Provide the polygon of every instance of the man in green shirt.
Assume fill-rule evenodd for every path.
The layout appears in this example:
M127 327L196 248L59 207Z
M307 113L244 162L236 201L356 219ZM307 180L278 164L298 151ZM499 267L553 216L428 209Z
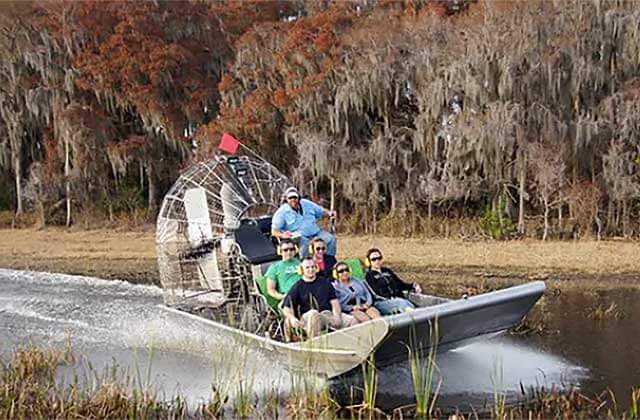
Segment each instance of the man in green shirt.
M272 264L268 269L265 275L266 279L267 291L269 295L278 300L282 300L293 286L300 280L301 276L298 272L300 262L296 255L298 250L297 245L291 239L281 239L280 244L280 251L282 260Z

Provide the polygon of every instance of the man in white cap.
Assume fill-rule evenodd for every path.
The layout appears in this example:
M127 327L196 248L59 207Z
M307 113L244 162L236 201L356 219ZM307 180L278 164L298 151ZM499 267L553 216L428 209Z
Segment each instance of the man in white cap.
M272 219L272 235L277 238L281 239L286 238L299 238L300 244L300 249L303 255L308 255L308 246L311 240L316 237L322 238L327 246L327 253L330 255L336 255L336 239L334 235L318 227L317 223L324 215L336 218L336 212L328 210L307 199L301 199L299 192L295 187L290 187L285 192L284 196L286 201L275 213Z

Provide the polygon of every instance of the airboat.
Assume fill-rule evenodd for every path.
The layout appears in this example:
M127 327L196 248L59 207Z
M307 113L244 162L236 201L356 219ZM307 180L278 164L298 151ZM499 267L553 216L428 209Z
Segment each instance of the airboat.
M163 290L164 309L210 327L224 342L265 352L290 369L316 373L331 378L354 369L371 357L380 366L406 360L409 348L417 354L427 354L431 348L440 352L463 346L474 340L502 333L521 321L544 292L545 283L538 281L488 293L456 299L411 293L407 297L417 306L416 310L386 317L327 333L301 342L286 342L283 337L281 314L266 294L263 276L269 265L279 259L271 233L271 217L281 203L283 192L294 184L273 166L246 147L249 152L230 155L218 153L207 161L196 163L182 174L164 198L157 221L156 242L160 279Z

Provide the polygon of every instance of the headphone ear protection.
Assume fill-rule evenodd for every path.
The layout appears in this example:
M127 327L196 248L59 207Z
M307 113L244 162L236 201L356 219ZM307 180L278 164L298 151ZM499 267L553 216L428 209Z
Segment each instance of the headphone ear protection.
M276 254L279 256L283 255L282 254L281 246L279 243L276 247ZM296 249L296 254L300 253L299 252L299 248L294 242L294 245Z
M308 246L308 250L309 254L314 254L315 252L315 247L313 242L310 242Z
M368 267L368 269L372 267L372 263L370 259L370 255L367 255L364 260L364 264L367 269ZM382 257L382 254L379 255Z
M366 268L371 268L371 262L369 258L369 256L366 256L364 260L364 264Z
M332 277L336 280L340 279L337 271L337 266L340 265L346 265L349 275L353 274L352 273L350 268L348 264L341 263L337 263L332 270Z

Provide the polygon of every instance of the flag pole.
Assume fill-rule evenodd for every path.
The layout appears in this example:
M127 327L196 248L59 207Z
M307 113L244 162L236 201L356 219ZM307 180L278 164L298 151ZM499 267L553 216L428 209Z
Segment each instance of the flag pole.
M269 163L269 162L265 160L265 159L255 152L250 148L242 143L240 143L240 146L247 151L260 160L265 163Z

